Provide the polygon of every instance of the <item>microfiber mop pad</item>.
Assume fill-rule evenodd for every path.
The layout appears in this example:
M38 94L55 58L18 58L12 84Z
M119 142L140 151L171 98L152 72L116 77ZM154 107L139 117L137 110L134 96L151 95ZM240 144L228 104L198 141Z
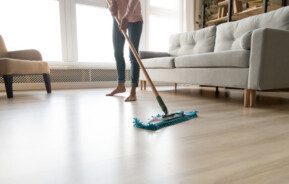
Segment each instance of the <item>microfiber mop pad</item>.
M159 114L155 116L153 116L147 121L149 122L141 122L139 119L135 118L134 119L133 123L135 127L148 130L154 130L152 131L158 130L162 128L180 123L184 122L197 117L197 111L193 111L189 112L180 111L167 116L163 116Z

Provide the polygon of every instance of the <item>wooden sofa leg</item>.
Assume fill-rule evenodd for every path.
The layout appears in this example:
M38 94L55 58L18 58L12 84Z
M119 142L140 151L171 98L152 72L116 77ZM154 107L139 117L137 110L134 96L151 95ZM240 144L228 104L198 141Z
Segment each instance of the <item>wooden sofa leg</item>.
M13 98L13 76L11 75L5 75L3 76L6 90L7 98Z
M250 90L250 107L254 107L255 106L256 98L256 90Z
M50 75L48 74L43 74L43 76L44 80L47 93L51 93L51 84Z
M177 83L174 83L174 89L176 93L177 91Z
M215 96L219 96L219 87L216 87Z
M248 89L244 89L244 107L249 107L250 105L250 90Z
M253 107L255 106L256 98L256 90L246 89L244 91L244 106L247 107Z

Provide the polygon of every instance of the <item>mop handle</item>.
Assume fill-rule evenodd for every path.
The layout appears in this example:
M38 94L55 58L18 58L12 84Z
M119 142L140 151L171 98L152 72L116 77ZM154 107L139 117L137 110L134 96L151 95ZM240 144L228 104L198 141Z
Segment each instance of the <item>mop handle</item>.
M142 62L137 51L134 46L132 42L125 31L120 28L121 33L122 33L129 45L131 51L132 51L134 56L143 72L147 81L148 81L155 96L164 113L167 115L168 113L167 107L166 106L159 94L147 71ZM115 21L117 22L118 26L120 26L120 22L116 16L114 16ZM109 1L110 0L106 0L108 6L112 6L111 5Z

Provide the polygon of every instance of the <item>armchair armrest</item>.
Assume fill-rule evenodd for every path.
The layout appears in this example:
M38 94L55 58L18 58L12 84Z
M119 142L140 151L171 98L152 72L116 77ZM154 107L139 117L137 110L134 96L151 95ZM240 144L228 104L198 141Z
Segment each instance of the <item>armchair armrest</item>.
M251 54L249 68L248 89L263 90L280 89L289 88L289 31L285 30L274 29L268 28L263 29L258 29L253 32L252 37Z
M36 50L30 49L32 50L26 50L14 51L8 52L9 57L15 59L27 60L42 61L42 57L40 52Z
M165 52L161 52L145 51L140 51L139 54L141 59L157 58L158 57L170 57L171 55L169 53Z

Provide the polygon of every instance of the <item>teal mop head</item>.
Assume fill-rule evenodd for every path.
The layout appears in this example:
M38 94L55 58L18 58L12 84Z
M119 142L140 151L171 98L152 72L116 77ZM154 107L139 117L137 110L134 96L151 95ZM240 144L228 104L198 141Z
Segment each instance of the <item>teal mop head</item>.
M153 131L169 126L184 122L197 117L197 111L193 111L189 112L179 111L181 112L177 112L170 115L159 115L153 116L147 121L149 122L141 122L139 119L135 118L134 119L133 123L135 127L148 130L153 130Z

